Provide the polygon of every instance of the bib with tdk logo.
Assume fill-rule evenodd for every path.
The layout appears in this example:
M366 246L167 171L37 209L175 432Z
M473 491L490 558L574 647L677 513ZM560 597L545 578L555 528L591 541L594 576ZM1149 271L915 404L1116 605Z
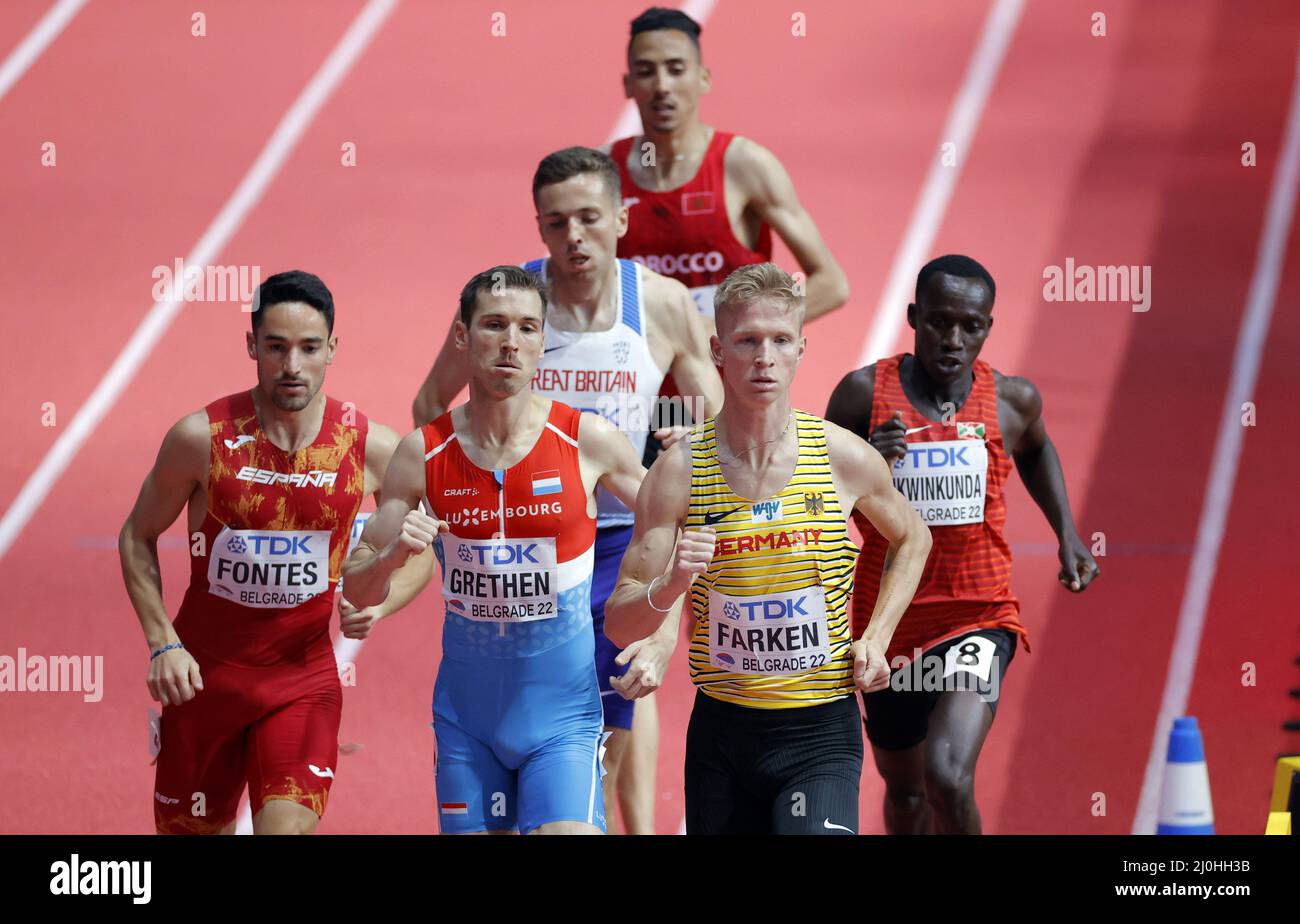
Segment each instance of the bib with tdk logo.
M709 590L709 655L711 665L724 670L764 675L793 674L822 667L830 661L831 647L824 593L821 587L811 586L792 592L752 597L732 596Z
M442 592L449 612L471 620L489 622L526 622L556 618L559 593L556 538L464 539L448 533L442 536L443 579Z
M984 442L973 439L909 443L905 455L894 464L892 475L895 486L920 515L923 521L929 526L958 525L982 522L984 518L985 489L988 470L988 452Z
M209 593L252 608L290 608L298 606L329 589L330 532L326 530L299 531L244 530L225 527L212 542L208 565Z

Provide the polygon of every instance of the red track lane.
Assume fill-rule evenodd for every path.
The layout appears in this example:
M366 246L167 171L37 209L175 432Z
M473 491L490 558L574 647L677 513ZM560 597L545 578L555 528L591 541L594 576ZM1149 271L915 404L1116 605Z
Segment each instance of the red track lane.
M1277 755L1300 752L1300 734L1283 731L1282 722L1300 719L1300 700L1288 696L1288 690L1300 688L1300 622L1293 607L1298 592L1294 543L1290 538L1300 517L1300 502L1295 487L1294 461L1300 448L1291 410L1300 385L1295 359L1300 353L1300 319L1293 307L1300 304L1300 239L1293 225L1286 269L1277 297L1269 340L1263 354L1259 383L1252 396L1258 412L1257 426L1247 430L1213 592L1210 597L1201 650L1187 712L1199 718L1206 750L1217 831L1223 834L1262 834ZM1257 184L1264 185L1270 179L1275 158L1262 160ZM1255 686L1243 684L1247 662L1255 666ZM1279 145L1261 141L1261 148L1276 153Z
M4 60L41 20L57 0L12 0L0 6L0 61Z
M1275 150L1294 72L1297 11L1280 3L1248 20L1227 3L1131 8L1131 17L1110 16L1111 33L1125 48L1105 120L1072 192L1046 263L1145 263L1153 266L1152 311L1130 316L1118 305L1043 305L1019 369L1044 386L1053 431L1075 485L1074 504L1083 536L1103 530L1110 546L1102 580L1082 598L1067 597L1050 584L1056 563L1049 555L1020 570L1017 583L1037 638L1036 652L1013 670L1006 718L1019 715L1018 728L995 731L981 778L995 831L1023 833L1123 833L1129 831L1142 778L1199 517L1220 409L1256 252L1268 177L1240 166L1240 143L1258 136ZM1037 514L1019 490L1012 539ZM1094 793L1106 794L1106 816L1092 815ZM1116 323L1128 328L1126 343L1107 335ZM1223 815L1225 829L1243 830L1244 819ZM1097 370L1117 370L1114 380Z
M1083 533L1104 528L1113 547L1102 584L1075 600L1055 586L1055 556L1017 554L1016 578L1036 652L1017 658L979 778L988 831L1126 831L1163 681L1188 556L1134 556L1119 548L1193 543L1210 449L1196 446L1174 467L1159 452L1185 434L1185 404L1198 408L1198 436L1216 421L1269 181L1264 142L1276 145L1294 61L1294 30L1241 22L1221 6L1112 5L1108 39L1087 36L1089 9L1029 5L935 249L970 250L1000 279L999 322L987 358L1041 385ZM412 395L443 334L458 288L475 269L540 253L527 197L535 160L564 144L601 142L618 111L626 23L644 3L607 4L599 18L578 3L508 11L507 37L490 36L492 4L402 4L323 109L220 262L319 270L336 294L341 345L326 391L404 431ZM294 97L360 8L360 4L224 6L203 40L189 37L188 15L90 4L0 106L0 137L32 136L34 156L0 150L0 192L28 218L20 232L0 228L0 248L22 257L5 270L7 302L69 306L41 313L0 312L0 335L20 348L2 422L20 452L5 454L3 506L57 433L39 427L39 402L56 399L65 424L151 303L149 271L191 248ZM111 543L166 427L181 415L253 380L241 343L248 317L227 304L187 307L0 567L8 593L1 653L104 654L107 693L92 707L71 694L0 698L0 735L33 743L21 764L0 766L0 790L29 797L0 801L0 832L149 831L152 771L145 760L143 653ZM819 413L833 384L853 363L986 9L981 5L912 4L808 10L808 37L792 38L788 7L721 0L703 38L716 89L704 102L705 121L754 137L781 157L855 287L850 307L809 329L809 357L795 386L796 403ZM431 590L367 642L346 698L341 741L364 746L340 761L338 783L322 833L434 831L429 703L438 654L437 592ZM1238 540L1255 523L1275 538L1283 526L1237 506L1220 570L1250 568L1253 605L1235 613L1218 581L1207 640L1221 619L1256 620L1244 651L1202 652L1202 669L1239 684L1241 660L1260 663L1260 687L1244 692L1197 684L1193 708L1256 709L1238 731L1206 731L1221 829L1258 830L1252 787L1267 785L1268 765L1234 769L1215 750L1273 749L1278 679L1293 651L1277 652L1276 562ZM1090 263L1155 263L1155 300L1148 316L1113 305L1043 305L1040 268L1068 256ZM1248 476L1281 479L1277 455L1295 443L1280 427L1296 328L1281 309L1298 285L1293 257L1274 325L1277 340L1261 381L1261 430L1248 436L1238 497ZM681 758L691 691L679 656L662 699L659 830L674 831L681 816ZM1011 541L1044 543L1051 535L1019 486L1012 493ZM177 606L188 566L177 528L162 553L167 603ZM60 145L57 184L34 171L51 119ZM862 830L879 830L879 787L868 759ZM303 54L287 56L261 46L286 29L302 38ZM1240 140L1260 141L1261 168L1235 168ZM1198 379L1172 382L1171 352L1197 364ZM1092 819L1088 796L1108 791L1109 817ZM343 142L356 142L358 167L339 165ZM926 35L924 56L905 36Z
M88 3L0 103L0 192L8 220L0 223L0 252L5 254L0 308L0 339L16 356L5 378L7 399L0 410L0 426L23 447L0 458L0 509L6 509L60 431L41 426L42 404L54 401L59 425L67 425L154 302L152 268L171 264L193 247L259 152L261 146L351 18L353 6L334 4L305 15L301 6L236 3L209 12L207 37L191 37L189 11L165 1L125 4ZM284 56L282 33L297 35L302 55ZM56 143L57 166L41 166L42 143ZM276 67L252 67L249 62L275 59Z

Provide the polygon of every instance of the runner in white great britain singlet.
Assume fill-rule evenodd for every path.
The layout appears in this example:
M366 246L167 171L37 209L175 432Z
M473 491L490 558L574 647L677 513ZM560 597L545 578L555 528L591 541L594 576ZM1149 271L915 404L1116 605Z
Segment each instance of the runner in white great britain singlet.
M547 318L544 333L545 350L532 382L533 392L582 410L602 415L627 436L639 457L643 453L657 396L666 373L655 362L648 344L642 301L641 267L630 260L618 259L621 284L615 322L608 330L582 332L556 329ZM598 529L633 524L633 512L602 488L597 490ZM525 270L540 275L549 285L548 260L539 259L523 264Z

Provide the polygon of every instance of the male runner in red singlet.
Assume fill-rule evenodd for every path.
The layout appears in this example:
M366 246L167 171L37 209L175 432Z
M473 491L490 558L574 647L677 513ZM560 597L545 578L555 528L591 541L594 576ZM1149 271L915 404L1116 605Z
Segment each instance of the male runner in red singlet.
M342 696L328 628L336 589L354 518L365 494L376 493L398 440L395 432L321 392L325 371L336 353L333 297L318 276L296 270L268 277L258 288L246 349L257 364L257 387L225 397L185 417L170 429L118 540L124 580L152 654L147 678L151 695L163 705L154 804L158 833L232 833L242 791L248 785L255 833L312 833L324 812L335 771ZM192 566L189 586L173 625L162 600L157 542L187 504ZM416 595L432 575L432 555L412 561L377 608L379 616L399 608Z
M981 821L974 797L975 763L993 720L1002 680L1020 637L1027 638L1010 585L1011 552L1003 534L1006 512L1004 490L1012 461L1059 539L1060 581L1072 592L1082 592L1099 572L1096 563L1075 530L1059 459L1046 431L1038 389L1025 378L1004 376L977 358L993 324L994 282L984 267L969 257L949 255L933 260L921 269L907 317L915 333L915 355L900 354L846 375L831 397L826 417L864 437L892 464L894 483L929 525L934 542L921 582L887 652L893 672L889 689L864 695L867 733L878 769L886 784L884 816L889 833L981 833ZM856 572L853 605L855 629L861 631L875 604L886 543L868 522L857 520L865 541Z
M523 264L547 282L551 302L545 322L545 348L532 384L534 392L583 410L598 412L627 435L640 458L651 430L668 444L688 431L677 413L661 421L654 405L665 375L671 373L684 393L698 397L693 416L700 419L720 407L723 389L708 352L708 332L684 285L631 261L614 257L619 236L626 231L626 209L622 207L618 169L607 155L589 148L573 147L550 153L539 164L532 183L538 230L550 256ZM652 693L633 701L615 680L624 673L626 661L603 633L604 606L632 531L632 511L602 490L599 495L595 570L591 603L595 623L596 661L609 740L605 756L609 830L620 831L614 814L615 794L619 794L625 831L635 834L654 833L654 772L657 716ZM468 380L467 358L456 343L454 324L413 406L418 420L432 419L443 412ZM640 784L632 795L622 782L629 751L639 735L642 741Z
M597 539L597 485L627 505L633 504L644 473L629 439L599 414L585 413L530 388L543 353L548 291L540 277L516 266L498 266L475 275L463 289L453 338L468 371L471 399L403 438L384 479L384 500L347 563L345 591L352 602L364 606L385 599L390 575L411 556L434 544L443 568L444 620L442 654L433 701L437 747L436 777L441 828L444 833L603 833L604 819L600 762L603 711L595 666L591 602ZM658 646L665 654L649 666L658 678L672 646ZM628 652L639 677L643 658Z
M736 267L770 261L772 229L787 244L805 275L806 320L810 321L846 303L849 294L847 278L800 202L786 169L772 153L752 140L715 129L699 121L699 97L711 90L711 73L701 62L700 25L678 9L650 8L632 21L623 86L626 97L635 101L642 121L642 135L616 140L607 150L619 166L629 219L628 233L619 240L618 254L687 284L705 316L713 317L713 291Z

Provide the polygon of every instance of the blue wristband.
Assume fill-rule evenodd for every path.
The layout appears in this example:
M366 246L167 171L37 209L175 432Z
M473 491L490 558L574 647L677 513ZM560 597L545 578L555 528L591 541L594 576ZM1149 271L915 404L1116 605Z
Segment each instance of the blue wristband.
M155 651L151 652L151 661L155 659L160 655L167 651L175 649L183 649L184 647L182 643L179 642L175 643L169 644Z

